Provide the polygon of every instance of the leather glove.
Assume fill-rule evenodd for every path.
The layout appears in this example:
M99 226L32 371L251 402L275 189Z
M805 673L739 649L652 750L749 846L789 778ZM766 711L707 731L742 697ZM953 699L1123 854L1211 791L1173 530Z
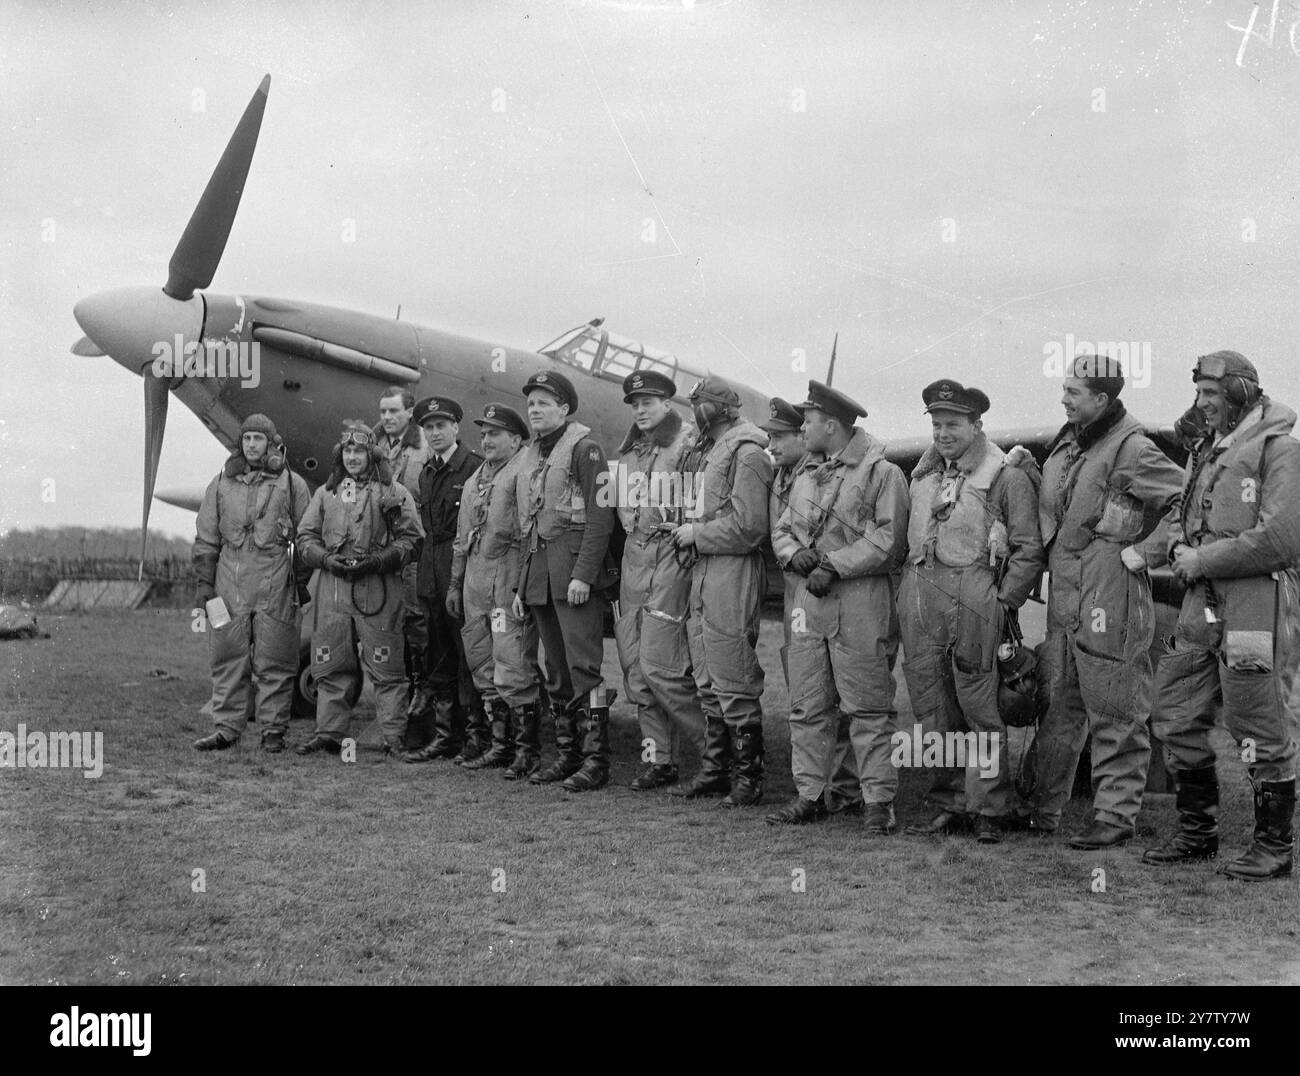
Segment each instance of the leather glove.
M341 575L346 576L349 570L346 566L345 562L345 558L338 554L327 554L324 559L323 565L326 570L336 575Z
M394 573L400 571L403 565L403 551L400 546L390 545L373 555L377 563L376 571L385 574Z
M303 583L298 583L296 587L297 602L300 608L306 606L311 601L311 593L309 587Z
M461 590L457 590L449 589L446 600L446 608L449 615L458 620L463 619L463 599Z
M215 588L211 582L203 581L199 581L196 585L194 595L194 608L203 609L207 602L213 599L216 595Z
M356 563L348 572L349 578L356 578L379 573L381 569L381 560L379 555L371 553L358 558Z
M820 559L817 553L810 549L801 548L789 559L788 568L798 574L806 576L818 567Z
M1175 432L1184 447L1190 451L1204 438L1209 431L1204 414L1199 408L1193 405L1175 422L1174 427Z
M813 595L820 598L828 594L833 583L838 576L834 569L818 566L808 576L807 589Z

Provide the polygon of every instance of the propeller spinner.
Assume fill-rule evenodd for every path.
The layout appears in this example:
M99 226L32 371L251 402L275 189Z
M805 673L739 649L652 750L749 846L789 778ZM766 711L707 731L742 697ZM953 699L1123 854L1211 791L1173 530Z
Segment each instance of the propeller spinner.
M73 315L86 334L71 348L75 354L94 357L106 354L143 377L145 397L145 449L140 571L142 576L147 545L149 516L164 436L171 381L154 373L158 344L200 347L204 307L194 291L210 285L226 245L236 215L259 134L270 84L270 74L264 77L245 110L202 195L170 259L168 280L162 289L136 287L116 289L87 297L76 304ZM184 356L173 353L173 360L178 366Z

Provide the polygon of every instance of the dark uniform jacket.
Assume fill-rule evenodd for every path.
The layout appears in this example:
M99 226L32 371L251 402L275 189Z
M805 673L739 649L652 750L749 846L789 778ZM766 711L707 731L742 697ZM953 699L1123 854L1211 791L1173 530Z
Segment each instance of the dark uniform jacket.
M419 509L425 537L420 557L417 590L420 595L444 601L449 583L460 503L465 484L483 462L483 457L459 441L446 466L438 466L440 459L431 451L419 475Z
M615 506L607 486L609 473L606 456L596 441L585 435L573 447L571 473L585 505L586 519L582 530L567 530L560 537L547 541L532 535L523 535L522 564L518 591L525 604L542 605L552 601L565 601L570 580L577 579L592 586L593 594L606 588L618 578L608 548L615 521ZM557 430L536 439L536 449L542 460L546 459L568 426L567 422ZM533 457L530 446L524 453L521 476L525 481Z

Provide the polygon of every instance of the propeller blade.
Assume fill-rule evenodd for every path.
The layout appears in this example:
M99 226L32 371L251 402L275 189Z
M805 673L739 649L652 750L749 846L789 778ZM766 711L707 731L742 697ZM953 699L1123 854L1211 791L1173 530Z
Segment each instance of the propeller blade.
M835 364L838 339L838 331L834 338L832 352L828 368L826 384L828 388L832 387Z
M168 296L180 300L188 300L196 289L210 285L225 247L240 201L256 144L269 90L270 74L264 78L249 103L202 195L169 262L169 278L163 289Z
M71 351L74 354L85 357L101 357L107 354L87 336L83 336L72 346Z
M168 381L155 376L147 366L142 372L145 397L145 455L144 492L139 580L142 580L148 537L148 524L165 430L169 397Z

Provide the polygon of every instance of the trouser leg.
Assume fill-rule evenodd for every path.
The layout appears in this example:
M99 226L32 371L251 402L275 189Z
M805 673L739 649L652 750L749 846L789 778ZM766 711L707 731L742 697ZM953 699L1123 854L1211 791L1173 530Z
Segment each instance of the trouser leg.
M566 652L565 638L553 605L528 605L533 617L544 658L545 688L551 706L558 710L573 700L575 693Z
M1174 649L1163 655L1156 670L1150 729L1164 747L1167 768L1174 774L1215 766L1216 757L1210 742L1210 732L1221 704L1218 660L1214 651L1176 638Z
M902 580L897 599L901 640L905 655L903 669L914 725L909 731L915 737L917 724L922 738L934 734L941 738L962 728L953 667L959 619L956 611L964 597L962 592L963 572L940 565L925 566L913 564ZM927 801L940 812L964 813L967 809L964 772L949 766L932 766Z
M892 804L898 788L898 772L892 763L893 737L898 725L897 712L893 705L895 690L893 667L896 651L890 648L886 657L847 646L837 639L831 641L829 651L841 709L851 717L850 733L855 753L863 801L867 804Z
M731 735L736 770L731 797L737 796L741 782L761 794L763 778L763 741L761 697L763 673L757 661L753 642L747 633L734 634L734 629L724 632L705 621L703 635L708 673L717 708Z
M538 641L537 629L533 621L516 619L508 608L499 607L493 611L492 650L492 679L490 692L485 689L484 694L494 694L505 701L513 708L537 702L539 697L537 665Z
M1007 764L1007 732L997 707L998 674L996 668L985 672L965 672L959 668L954 671L957 696L967 734L966 766L962 776L966 809L969 814L996 818L1007 814L1011 801L1012 777Z
M252 616L253 631L252 665L256 680L257 718L264 725L262 735L275 731L282 733L287 731L292 709L294 684L297 677L299 629L296 617L289 621L280 620L259 612Z
M402 659L402 638L395 610L393 615L355 618L362 651L362 657L366 672L370 676L375 696L376 714L385 745L391 750L399 750L406 727L405 706L405 675Z
M1098 821L1133 828L1139 814L1145 789L1151 749L1148 724L1151 686L1150 660L1146 651L1127 660L1114 660L1091 655L1076 647L1074 657L1078 671L1080 688L1089 716L1094 794L1094 812Z
M690 614L687 621L687 636L693 676L705 724L700 768L693 780L679 790L681 797L690 798L728 794L731 789L730 769L732 758L731 733L724 719L708 665L703 630L701 579L695 578L692 582Z
M915 725L919 723L922 739L932 733L942 737L960 727L951 654L948 648L936 648L930 640L910 632L904 636L912 642L904 643L906 658L902 665ZM962 771L947 766L935 766L932 771L930 788L926 798L939 811L962 813L967 810L965 777Z
M352 713L347 697L349 690L355 686L359 673L351 615L320 610L312 640L312 675L317 687L317 707L316 732L339 743L347 734Z
M831 772L828 786L824 795L824 801L829 812L834 813L862 804L861 788L857 773L856 758L851 738L852 720L850 716L840 711L837 723L836 738L831 765Z
M794 637L788 655L791 685L789 722L792 772L797 794L802 800L817 801L825 794L835 758L841 713L839 709L827 639L813 632L801 632Z
M702 751L704 742L704 714L700 705L694 680L690 673L690 655L685 623L652 613L643 618L639 654L640 663L647 686L654 697L660 714L666 715L671 740L668 758L662 760L670 763L676 760L679 748L689 749L693 754Z
M1050 630L1041 652L1041 659L1048 664L1045 673L1049 687L1050 703L1035 736L1035 789L1032 806L1045 831L1057 829L1063 809L1069 800L1080 756L1088 734L1088 718L1079 687L1071 646L1065 632Z
M403 567L401 575L402 581L403 609L402 632L408 648L407 653L412 658L406 672L415 679L423 680L425 668L413 659L417 653L423 655L427 651L428 636L425 610L417 589L418 561L412 561Z
M1253 784L1293 780L1296 775L1296 731L1285 707L1282 692L1282 679L1275 672L1249 671L1224 666L1220 669L1225 727L1238 746L1239 755L1248 760L1248 771Z
M426 682L435 700L433 742L439 751L448 750L454 755L459 749L464 737L464 713L461 707L461 676L464 660L459 623L448 614L445 607L445 593L436 590L425 597L424 604L429 641L429 667Z
M639 605L623 609L615 624L615 639L623 676L624 689L628 700L636 709L643 756L652 764L668 764L672 761L673 731L669 718L658 702L647 681L645 664L641 654L641 627L645 609Z
M252 673L252 614L242 614L231 618L230 622L220 629L208 625L212 678L211 704L214 723L227 739L238 739L248 722Z

